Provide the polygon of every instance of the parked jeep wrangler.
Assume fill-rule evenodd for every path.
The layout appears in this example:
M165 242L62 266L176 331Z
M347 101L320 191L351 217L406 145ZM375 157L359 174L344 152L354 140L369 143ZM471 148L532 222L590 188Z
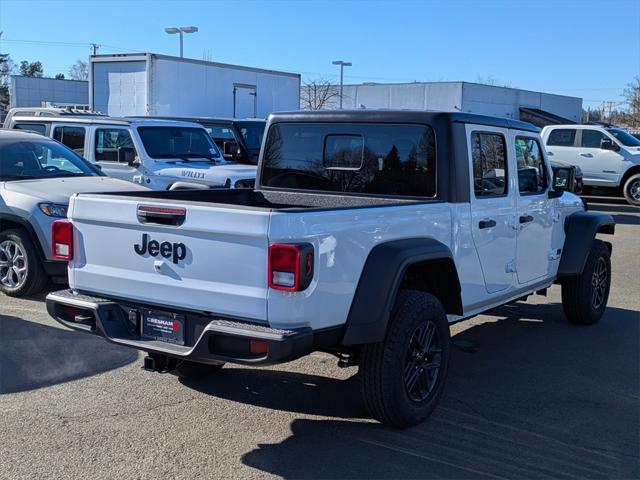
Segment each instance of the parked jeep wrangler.
M59 323L148 353L143 365L149 370L199 376L219 370L224 362L257 365L290 361L318 349L337 355L341 365L359 365L363 400L371 415L385 424L404 428L428 418L443 392L451 348L449 325L560 283L564 311L570 323L593 324L602 317L607 302L611 277L610 244L595 238L597 233L614 234L612 216L586 212L579 197L555 188L538 129L524 122L459 113L342 111L281 113L269 116L255 189L152 192L74 196L70 204L69 222L60 222L53 228L53 243L74 255L69 264L69 289L48 295L47 310Z

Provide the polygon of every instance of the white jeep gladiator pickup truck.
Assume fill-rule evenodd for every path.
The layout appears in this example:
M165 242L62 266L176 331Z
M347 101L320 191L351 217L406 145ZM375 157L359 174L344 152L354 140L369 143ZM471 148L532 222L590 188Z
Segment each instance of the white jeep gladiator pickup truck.
M47 295L47 310L60 323L148 353L143 364L147 370L192 375L212 373L228 362L257 365L285 362L319 350L336 354L342 366L359 365L364 403L371 415L385 424L404 427L419 423L431 413L442 394L451 350L449 324L561 284L564 311L570 322L581 324L598 322L607 304L611 274L611 245L595 238L597 233L614 234L612 216L587 212L578 196L553 188L552 175L537 128L522 122L460 113L346 111L280 113L268 118L255 189L193 190L112 194L81 194L71 198L68 219L53 226L54 251L73 252L69 264L69 289Z

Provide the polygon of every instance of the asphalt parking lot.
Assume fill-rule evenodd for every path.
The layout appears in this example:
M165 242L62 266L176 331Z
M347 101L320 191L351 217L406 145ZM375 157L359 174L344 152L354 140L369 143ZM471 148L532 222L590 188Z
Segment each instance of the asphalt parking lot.
M340 369L332 356L318 353L287 365L258 369L227 365L218 375L202 381L182 381L171 375L150 374L141 370L141 358L135 351L111 345L97 338L63 329L47 316L41 296L23 301L0 296L0 479L35 478L435 478L639 478L640 471L640 210L615 197L589 196L590 208L614 214L618 224L612 258L614 274L608 310L600 323L591 327L570 326L562 316L559 287L553 287L547 297L533 297L453 326L456 341L474 348L454 349L445 395L432 417L423 425L404 431L388 429L368 419L360 402L356 368Z

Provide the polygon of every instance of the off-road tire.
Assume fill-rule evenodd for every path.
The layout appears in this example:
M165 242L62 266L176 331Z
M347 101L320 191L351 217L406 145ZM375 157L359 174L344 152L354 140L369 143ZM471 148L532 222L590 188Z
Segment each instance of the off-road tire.
M4 231L0 232L0 244L6 241L10 241L18 244L26 257L27 270L26 278L22 284L17 287L10 287L0 283L0 291L9 296L14 297L20 297L29 296L41 292L44 288L48 281L48 276L46 275L35 247L30 237L24 230L18 229L9 229Z
M190 379L196 379L206 377L212 375L220 370L224 365L224 363L214 364L203 364L184 360L178 362L175 369L172 373L181 378Z
M626 200L630 204L636 206L640 206L640 173L630 176L625 182L623 186L623 193Z
M582 274L565 278L562 283L562 304L565 315L570 322L575 324L588 325L594 324L599 321L605 311L610 290L611 272L610 252L606 244L602 241L594 239ZM606 269L606 278L601 278L602 267ZM600 288L600 293L593 291ZM596 296L599 301L595 301Z
M405 290L398 294L384 340L379 343L364 345L360 353L360 362L361 392L366 409L371 416L386 425L401 428L405 428L420 423L431 414L441 397L447 373L450 350L450 336L449 327L445 311L440 301L433 295L419 291ZM435 372L434 382L426 397L422 400L416 400L411 398L404 376L407 368L414 337L421 325L430 325L435 331L433 338L438 340L440 366ZM435 363L435 356L428 360L426 366Z

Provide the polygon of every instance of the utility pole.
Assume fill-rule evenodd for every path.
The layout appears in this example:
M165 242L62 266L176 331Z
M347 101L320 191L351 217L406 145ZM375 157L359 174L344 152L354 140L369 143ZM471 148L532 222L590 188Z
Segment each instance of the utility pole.
M96 55L98 50L101 46L100 44L92 43L91 42L90 46L92 50L92 55Z
M352 66L352 62L347 62L340 60L336 60L338 61L332 61L332 64L341 66L340 67L340 104L339 108L342 109L343 107L343 75L344 67L347 66Z

